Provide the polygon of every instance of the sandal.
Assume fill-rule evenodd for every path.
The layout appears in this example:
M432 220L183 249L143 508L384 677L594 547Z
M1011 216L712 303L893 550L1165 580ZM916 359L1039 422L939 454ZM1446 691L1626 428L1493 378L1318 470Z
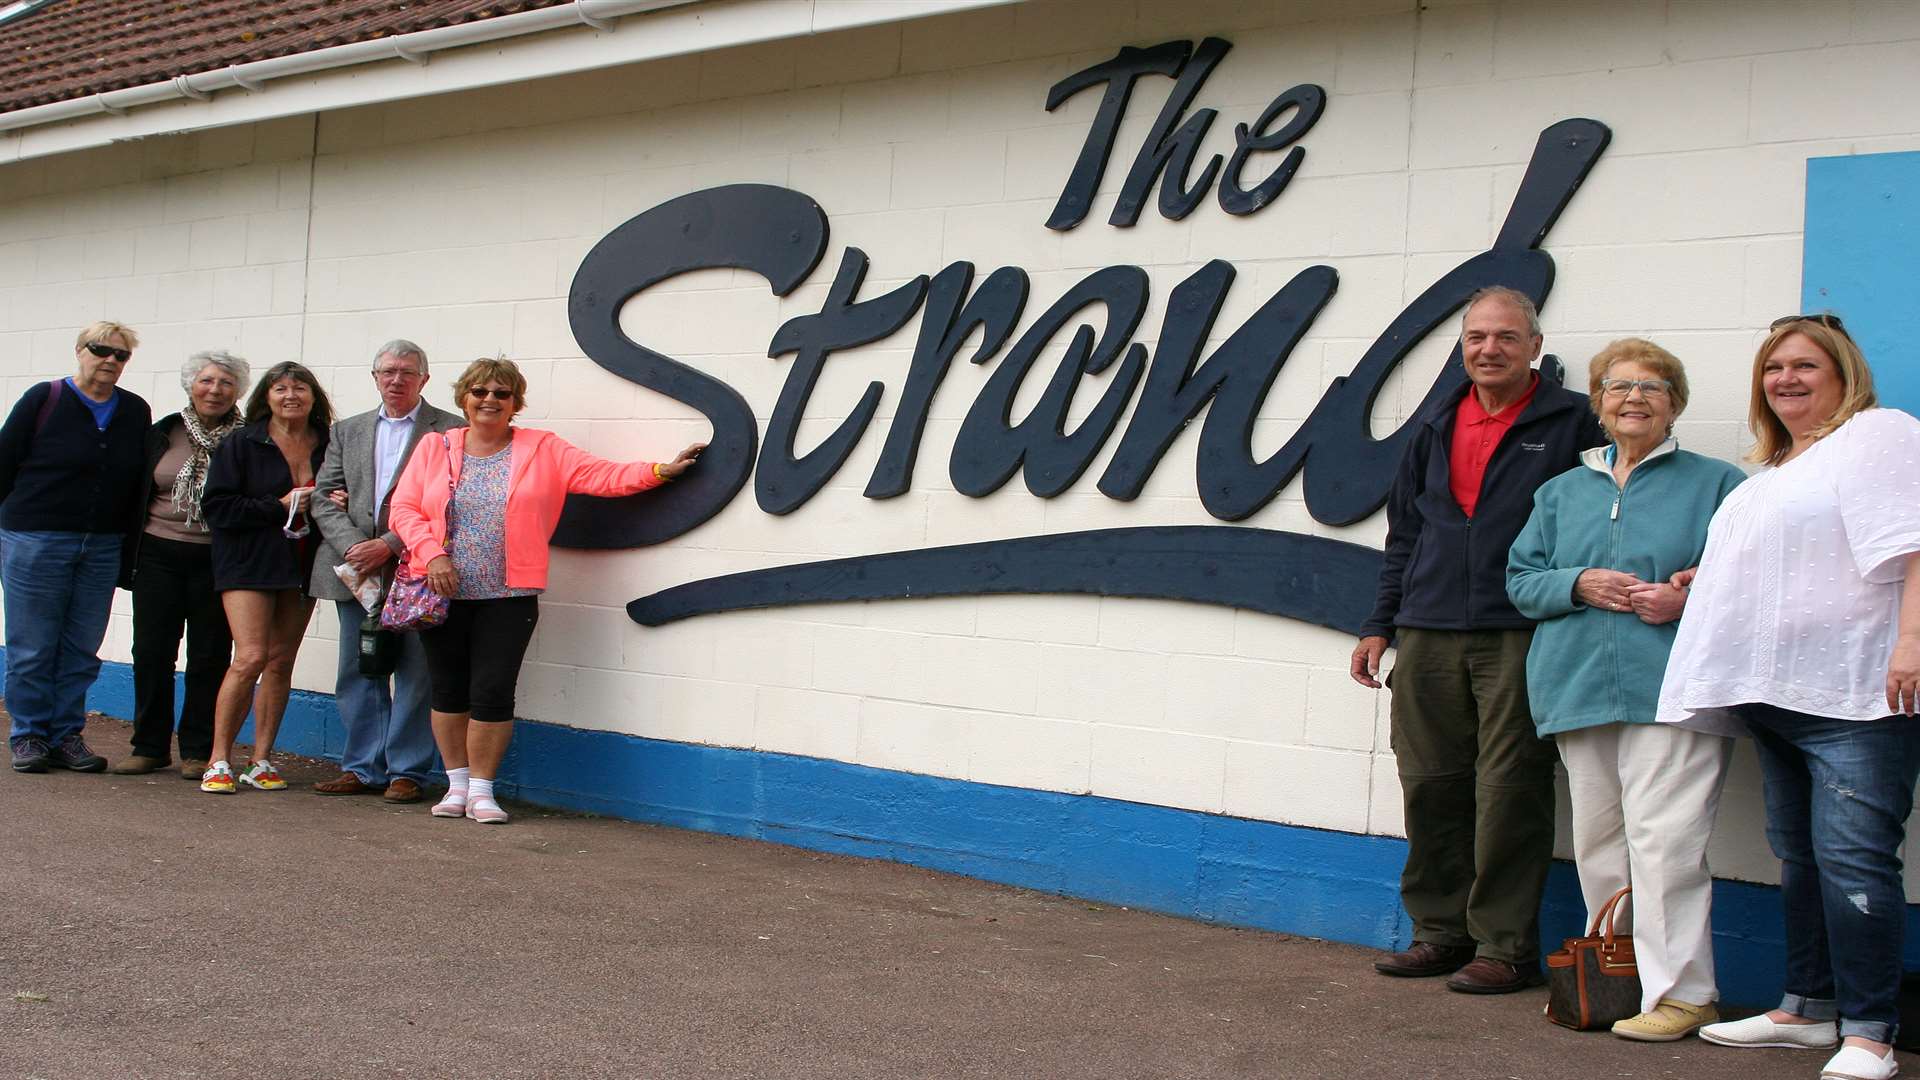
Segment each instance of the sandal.
M467 803L465 790L455 791L450 789L430 810L432 816L444 818L460 818L466 816Z

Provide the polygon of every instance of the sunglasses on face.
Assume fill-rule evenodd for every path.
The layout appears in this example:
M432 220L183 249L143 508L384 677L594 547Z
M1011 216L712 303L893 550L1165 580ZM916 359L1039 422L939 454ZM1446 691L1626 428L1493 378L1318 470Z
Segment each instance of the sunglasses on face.
M128 362L132 354L130 349L116 348L100 342L93 342L84 347L96 357L103 359L111 357L122 363Z
M515 397L515 392L510 389L497 388L493 389L478 386L469 388L468 393L474 398L483 400L490 396L499 401L509 401Z

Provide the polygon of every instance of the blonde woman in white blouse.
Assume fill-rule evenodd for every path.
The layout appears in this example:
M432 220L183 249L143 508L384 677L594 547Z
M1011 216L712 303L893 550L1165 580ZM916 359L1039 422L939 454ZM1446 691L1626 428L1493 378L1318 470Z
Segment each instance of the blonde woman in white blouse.
M1897 1072L1890 1046L1895 1033L1906 908L1899 853L1920 767L1920 721L1914 717L1920 692L1920 420L1877 405L1867 362L1836 316L1806 315L1777 320L1755 357L1750 420L1764 469L1730 494L1715 514L1663 683L1658 719L1707 730L1750 732L1764 774L1768 840L1780 860L1787 957L1784 1000L1768 1014L1702 1028L1703 1039L1731 1046L1841 1047L1820 1075L1845 1080L1886 1080Z

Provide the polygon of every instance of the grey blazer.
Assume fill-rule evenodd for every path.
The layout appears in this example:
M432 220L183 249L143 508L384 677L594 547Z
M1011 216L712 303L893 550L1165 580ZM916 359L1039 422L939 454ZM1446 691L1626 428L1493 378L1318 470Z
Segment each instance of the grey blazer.
M309 590L315 598L348 601L355 599L332 569L343 561L342 552L356 544L379 536L397 556L405 549L402 541L388 527L388 500L392 492L374 493L375 477L374 456L376 420L379 408L337 421L317 476L311 515L322 539L312 570ZM422 401L403 457L393 476L396 483L419 440L430 432L441 432L465 425L464 418ZM324 493L345 489L349 505L342 511ZM389 562L384 570L389 579L396 562ZM372 514L377 500L381 509L377 522Z

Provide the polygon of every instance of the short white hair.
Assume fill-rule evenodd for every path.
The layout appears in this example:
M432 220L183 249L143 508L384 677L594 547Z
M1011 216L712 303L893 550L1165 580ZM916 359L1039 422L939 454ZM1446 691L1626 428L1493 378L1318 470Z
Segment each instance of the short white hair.
M394 339L382 345L376 352L374 360L376 365L381 357L390 355L402 359L410 357L417 358L417 369L423 375L428 374L428 361L426 353L422 347L407 339Z
M1466 317L1479 303L1489 300L1500 300L1517 309L1526 319L1532 337L1542 337L1542 330L1537 307L1531 297L1520 291L1506 286L1495 285L1481 288L1472 294L1462 311L1461 321L1464 334Z
M190 355L182 365L180 371L182 389L190 391L198 374L208 366L220 367L237 381L236 396L244 396L250 385L250 366L247 360L222 349L214 349L196 352Z

